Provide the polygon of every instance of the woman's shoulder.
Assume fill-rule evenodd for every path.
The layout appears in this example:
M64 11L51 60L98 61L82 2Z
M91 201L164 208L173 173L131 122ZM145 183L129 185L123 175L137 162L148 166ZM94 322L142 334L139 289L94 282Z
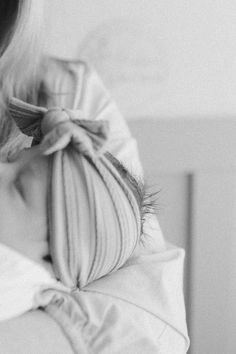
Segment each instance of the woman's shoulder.
M91 65L84 61L80 59L64 59L57 57L44 57L41 64L41 79L44 85L50 94L49 105L61 105L70 108L76 109L79 105L82 98L87 87L91 87L92 78L95 76L97 77L96 73L94 69Z
M44 68L43 81L44 79L51 93L47 107L57 106L66 107L72 109L78 109L82 111L85 119L96 120L105 120L109 122L109 142L106 149L117 158L136 176L142 176L142 170L138 155L136 142L134 138L132 137L126 121L117 106L113 98L96 72L92 65L79 59L73 60L65 60L58 58L46 58L43 64Z
M83 82L85 78L86 73L88 70L88 64L80 60L68 60L55 57L44 57L41 64L41 76L40 78L43 83L45 89L48 94L47 103L48 106L53 106L58 105L70 108L75 108L75 100L77 95L78 85L83 86Z
M103 119L110 121L110 134L115 134L115 138L124 137L130 137L126 123L122 115L119 111L110 93L105 86L103 82L92 65L79 59L73 60L68 60L52 57L44 59L41 79L45 84L46 89L49 93L49 98L47 101L47 107L58 106L74 109L78 109L82 111L84 115L84 119L97 120Z
M45 56L42 61L41 64L43 68L45 74L48 75L52 79L54 79L59 76L64 77L72 75L79 76L83 73L85 73L91 70L91 65L90 65L86 62L78 58L79 59L64 59L59 57Z

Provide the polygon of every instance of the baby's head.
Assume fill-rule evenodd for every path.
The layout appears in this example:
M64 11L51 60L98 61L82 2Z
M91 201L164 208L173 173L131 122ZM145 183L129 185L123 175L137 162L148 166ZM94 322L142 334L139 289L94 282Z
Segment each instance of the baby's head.
M104 153L104 145L107 135L105 122L78 120L76 116L79 112L58 109L40 112L40 108L30 106L16 100L10 106L10 110L23 132L34 136L37 145L24 152L13 162L8 165L15 169L19 164L25 189L17 182L22 194L22 199L19 203L22 207L24 219L20 212L17 220L24 220L24 224L27 229L27 218L31 217L29 225L32 233L36 230L40 237L33 234L33 239L39 237L41 241L49 236L50 252L56 276L66 284L71 287L77 286L81 287L121 267L131 255L136 245L140 241L142 229L142 192L137 182L121 164L109 153ZM25 174L28 175L28 183L25 182ZM36 212L31 216L31 209ZM34 226L33 219L37 220Z

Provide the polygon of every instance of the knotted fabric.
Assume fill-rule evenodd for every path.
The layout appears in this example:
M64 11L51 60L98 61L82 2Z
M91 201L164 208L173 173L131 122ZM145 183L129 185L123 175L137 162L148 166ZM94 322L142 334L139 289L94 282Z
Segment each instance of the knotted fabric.
M130 185L121 175L114 163L114 159L106 150L106 143L108 139L108 121L92 121L84 119L83 114L80 110L63 109L56 107L49 109L28 104L16 98L12 98L9 103L9 110L12 117L21 131L25 134L33 137L33 144L40 144L44 155L49 155L51 172L48 202L50 251L56 276L67 286L74 288L82 288L89 283L121 267L131 255L140 238L141 228L141 217L138 203Z

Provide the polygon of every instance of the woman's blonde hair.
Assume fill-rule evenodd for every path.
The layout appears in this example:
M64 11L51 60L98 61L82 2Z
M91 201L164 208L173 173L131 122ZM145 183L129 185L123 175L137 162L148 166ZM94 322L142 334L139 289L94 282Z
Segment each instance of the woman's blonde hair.
M13 125L8 114L7 105L9 97L15 96L25 100L36 95L39 89L39 71L42 54L44 28L43 23L44 18L43 14L44 0L3 0L0 5L0 146L6 142L12 133L13 129Z

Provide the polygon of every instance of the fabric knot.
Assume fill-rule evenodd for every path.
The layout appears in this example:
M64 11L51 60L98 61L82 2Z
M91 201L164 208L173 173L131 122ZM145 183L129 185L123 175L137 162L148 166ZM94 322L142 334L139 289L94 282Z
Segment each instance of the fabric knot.
M60 107L52 107L54 108L50 108L44 115L41 124L41 131L44 136L52 130L58 124L67 122L71 120L70 116L66 110Z
M104 147L108 137L109 126L107 121L92 121L85 119L82 110L74 110L58 107L53 107L49 109L32 105L15 98L11 98L9 105L9 111L19 129L25 134L33 137L34 143L38 144L41 143L42 151L45 155L49 155L55 152L63 149L70 144L79 152L90 157L98 155L104 151Z

